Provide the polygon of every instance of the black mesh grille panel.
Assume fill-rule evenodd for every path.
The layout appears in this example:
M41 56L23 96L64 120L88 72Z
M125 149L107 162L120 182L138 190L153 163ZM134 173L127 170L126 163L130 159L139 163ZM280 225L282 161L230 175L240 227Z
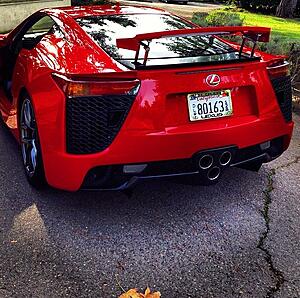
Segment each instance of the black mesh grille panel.
M288 122L292 120L292 97L291 78L289 77L281 77L271 80L272 84L282 113L286 121Z
M68 98L66 105L66 134L67 152L74 154L89 154L99 152L107 148L113 141L120 129L133 103L135 96L129 95L106 95L104 96L86 97Z

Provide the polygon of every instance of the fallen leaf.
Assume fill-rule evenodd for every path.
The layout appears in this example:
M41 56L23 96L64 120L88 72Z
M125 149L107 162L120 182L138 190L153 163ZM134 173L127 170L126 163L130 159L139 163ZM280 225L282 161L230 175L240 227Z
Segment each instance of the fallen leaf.
M145 291L144 298L159 298L161 297L161 293L160 292L156 292L152 293L151 292L149 287L147 287L147 289Z
M160 292L156 292L152 293L151 292L149 287L147 287L144 294L138 292L137 289L131 289L127 291L128 292L122 294L119 298L159 298L161 297L161 293Z
M144 297L145 296L146 296L151 293L150 289L148 286L145 291Z
M144 295L141 294L137 292L137 289L131 289L125 293L124 293L118 298L144 298Z

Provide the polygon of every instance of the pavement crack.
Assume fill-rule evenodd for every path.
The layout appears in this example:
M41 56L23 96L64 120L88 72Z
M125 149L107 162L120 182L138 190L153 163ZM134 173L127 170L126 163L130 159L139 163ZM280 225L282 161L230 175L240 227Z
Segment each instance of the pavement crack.
M292 165L300 162L300 156L297 156L294 158L295 159L285 164L279 166L275 168L275 170L279 170L282 169L287 168Z
M265 259L269 267L269 268L273 275L276 282L274 286L269 287L268 291L265 298L272 298L280 289L285 281L286 281L283 272L276 268L274 264L272 255L268 248L265 247L265 243L267 239L268 235L270 231L270 218L269 213L270 207L272 200L271 194L274 189L274 177L276 173L276 169L272 169L268 175L268 183L266 188L264 191L264 204L263 208L262 213L265 223L265 231L261 234L257 248L263 251L265 255Z

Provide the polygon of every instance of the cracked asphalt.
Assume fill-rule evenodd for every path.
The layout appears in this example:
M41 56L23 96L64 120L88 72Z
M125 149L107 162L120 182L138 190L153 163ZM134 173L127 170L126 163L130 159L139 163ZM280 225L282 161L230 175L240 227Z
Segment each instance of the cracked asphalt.
M69 193L51 189L38 192L29 187L24 177L17 144L0 123L0 297L117 297L123 289L136 288L143 289L148 285L151 289L161 291L163 297L300 297L300 190L300 116L294 115L296 127L290 148L281 158L263 167L259 174L239 169L229 169L219 184L210 187L183 185L167 181L156 181L138 184L131 197L119 192Z

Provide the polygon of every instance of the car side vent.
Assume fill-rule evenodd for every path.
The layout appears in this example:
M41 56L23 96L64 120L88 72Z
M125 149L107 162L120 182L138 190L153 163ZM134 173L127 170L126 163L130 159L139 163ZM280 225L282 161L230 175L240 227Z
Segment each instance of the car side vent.
M282 113L287 123L288 122L292 120L292 93L291 80L290 76L285 76L283 77L275 78L271 80L277 99Z
M131 95L102 95L100 96L92 96L67 98L66 103L66 142L67 152L73 154L90 154L99 152L105 150L114 140L121 128L133 103L135 96Z

